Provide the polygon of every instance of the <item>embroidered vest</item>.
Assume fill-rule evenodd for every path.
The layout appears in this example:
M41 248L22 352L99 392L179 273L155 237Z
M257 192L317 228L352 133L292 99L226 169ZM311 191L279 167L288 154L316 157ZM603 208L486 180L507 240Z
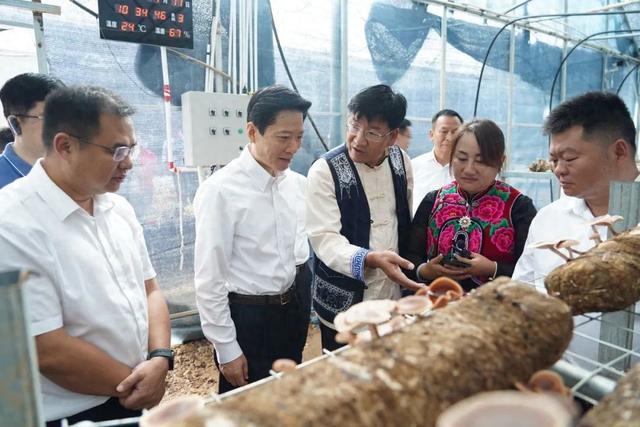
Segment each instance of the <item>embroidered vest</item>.
M428 221L426 254L428 260L440 254L446 255L452 248L454 239L459 231L465 231L468 238L468 250L482 255L493 261L515 263L517 260L514 254L515 240L515 232L511 214L514 203L521 193L517 190L505 183L498 181L488 190L474 196L471 200L467 198L454 181L441 189L438 193ZM480 285L488 281L489 277L472 277L474 284Z
M371 216L366 194L355 166L348 154L346 144L335 148L323 155L329 166L334 183L337 203L341 214L341 233L353 245L368 249L370 240ZM339 273L331 269L316 256L314 259L313 300L314 309L322 319L332 322L336 314L363 300L365 285L363 281ZM398 236L399 248L403 248L406 243L410 224L410 213L407 194L407 182L405 166L401 150L395 146L389 148L389 163L391 170L395 195L396 213L398 221ZM364 252L357 254L361 259L352 259L352 265L357 266L363 265L362 260Z

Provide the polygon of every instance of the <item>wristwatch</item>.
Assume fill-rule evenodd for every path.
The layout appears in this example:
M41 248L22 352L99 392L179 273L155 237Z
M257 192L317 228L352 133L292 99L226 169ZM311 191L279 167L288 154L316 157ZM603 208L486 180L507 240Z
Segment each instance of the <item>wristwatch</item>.
M155 357L163 357L167 359L168 361L169 366L168 370L173 370L174 366L174 354L173 350L166 348L158 348L160 349L155 349L150 352L148 356L148 360Z

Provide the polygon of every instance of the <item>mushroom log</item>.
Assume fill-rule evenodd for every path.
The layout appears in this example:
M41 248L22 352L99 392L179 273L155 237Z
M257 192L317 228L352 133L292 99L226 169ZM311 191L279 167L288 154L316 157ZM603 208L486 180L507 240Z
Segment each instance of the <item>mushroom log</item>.
M479 288L460 300L417 320L397 331L338 353L211 405L181 425L197 427L214 426L324 426L418 426L433 427L438 417L446 408L467 397L483 391L512 388L515 382L526 382L534 372L550 366L561 357L571 338L573 323L570 308L560 300L506 278L500 278Z
M563 300L571 307L574 314L581 314L589 312L610 312L624 309L640 299L640 227L636 227L628 231L618 234L611 239L601 243L592 249L555 269L545 279L545 286L550 294Z
M583 418L578 425L580 427L640 427L640 364L636 364L618 383L614 392L604 397L597 406L590 410Z

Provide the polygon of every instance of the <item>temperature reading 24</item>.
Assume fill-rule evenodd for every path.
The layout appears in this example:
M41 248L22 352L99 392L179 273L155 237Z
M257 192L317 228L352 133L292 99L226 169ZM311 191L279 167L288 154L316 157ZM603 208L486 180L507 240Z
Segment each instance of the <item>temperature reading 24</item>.
M185 48L193 48L193 20L192 1L188 0L98 0L100 33L100 38L131 42Z

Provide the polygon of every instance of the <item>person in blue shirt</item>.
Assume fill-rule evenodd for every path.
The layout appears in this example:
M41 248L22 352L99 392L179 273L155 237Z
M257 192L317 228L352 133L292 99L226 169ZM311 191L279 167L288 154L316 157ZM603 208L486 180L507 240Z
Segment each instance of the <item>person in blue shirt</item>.
M24 73L13 77L6 82L0 90L0 99L5 117L13 134L13 142L8 143L0 156L0 188L28 174L34 162L44 155L45 150L42 141L42 124L44 101L47 95L54 90L64 86L62 82L54 77L48 75L35 73Z

